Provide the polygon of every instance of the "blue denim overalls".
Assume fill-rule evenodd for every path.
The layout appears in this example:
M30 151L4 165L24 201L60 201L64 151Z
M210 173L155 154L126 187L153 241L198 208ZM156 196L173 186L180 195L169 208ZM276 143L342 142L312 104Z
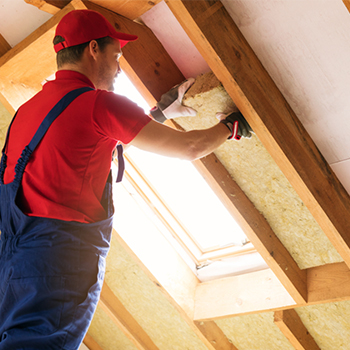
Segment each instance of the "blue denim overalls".
M65 96L51 111L44 120L30 143L25 149L17 163L13 182L4 185L3 177L6 166L5 142L0 170L0 227L1 231L0 258L0 350L78 349L87 330L98 302L104 276L105 261L109 248L112 228L113 206L111 196L111 174L107 182L102 201L108 215L107 219L99 222L88 224L36 217L30 217L23 214L16 204L16 196L28 159L53 121L68 105L72 100L82 93L92 89L88 87L72 91Z

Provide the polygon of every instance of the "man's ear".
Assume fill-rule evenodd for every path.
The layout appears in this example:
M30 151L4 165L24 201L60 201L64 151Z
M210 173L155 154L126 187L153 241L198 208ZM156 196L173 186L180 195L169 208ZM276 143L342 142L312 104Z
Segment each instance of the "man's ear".
M89 43L88 48L89 53L95 60L99 51L99 47L97 41L95 40L91 40Z

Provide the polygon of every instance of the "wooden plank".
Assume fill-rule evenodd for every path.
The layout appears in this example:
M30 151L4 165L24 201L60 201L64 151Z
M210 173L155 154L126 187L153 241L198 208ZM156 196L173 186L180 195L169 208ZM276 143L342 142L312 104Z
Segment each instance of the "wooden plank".
M55 1L37 0L23 0L27 3L36 7L41 10L54 15L55 14L61 9L65 7L71 1L69 0L61 0Z
M117 1L113 0L89 0L92 2L97 4L102 7L106 8L125 17L132 20L138 19L141 16L146 12L152 8L158 3L163 0L151 0L153 1L145 0L122 0Z
M346 263L350 266L350 222L348 218L350 210L350 199L347 193L284 98L225 9L220 2L211 0L201 1L166 0L168 5L182 26L196 46L237 106L245 116L257 135L283 172L318 223Z
M15 110L30 98L36 93L41 90L43 82L56 71L56 67L55 54L52 42L56 26L62 17L69 12L77 8L83 8L84 6L80 0L73 0L70 4L60 11L17 45L0 57L0 93L8 102L12 107Z
M89 333L87 333L84 338L83 342L89 349L90 350L103 350L102 348L94 339Z
M11 46L10 45L2 35L0 33L0 57L2 56L11 49Z
M301 306L292 301L285 289L270 270L264 270L258 272L202 283L196 288L195 305L195 314L194 319L197 321L204 321L213 320L225 317L231 317L248 314L262 312L286 310ZM346 264L342 262L310 268L306 270L307 276L308 300L304 306L310 305L330 303L350 300L350 270Z
M195 322L196 325L201 332L206 337L216 350L238 350L229 340L223 332L217 325L214 321L207 321L205 322L201 321L199 322Z
M296 350L321 350L304 325L301 320L295 309L290 310L278 311L274 313L274 322L279 328L292 345Z
M99 305L111 318L124 333L128 338L135 346L138 350L157 350L159 349L148 335L124 306L111 290L106 283L104 283L101 294Z
M322 303L334 302L346 300L350 300L350 270L345 263L334 263L308 269L307 273L308 279L307 286L308 284L308 305Z
M117 0L119 1L111 0L90 0L90 2L97 4L102 7L108 9L125 17L129 19L134 20L138 18L153 7L162 0L155 0L151 1L147 0ZM35 6L44 11L54 14L55 8L57 12L57 10L62 8L68 4L71 0L24 0L28 3Z
M198 161L193 162L197 169L208 183L232 215L242 228L247 236L289 293L298 304L306 303L307 298L306 272L300 269L287 250L274 233L264 217L260 214L252 203L236 183L214 154L212 154Z
M205 321L247 314L292 308L296 306L295 302L287 292L280 282L270 269L260 271L247 274L230 277L203 283L197 286L195 297L195 306L194 321Z

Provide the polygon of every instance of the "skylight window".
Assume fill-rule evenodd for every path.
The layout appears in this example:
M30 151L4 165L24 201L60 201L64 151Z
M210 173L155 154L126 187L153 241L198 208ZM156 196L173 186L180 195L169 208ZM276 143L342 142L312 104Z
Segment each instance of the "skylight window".
M257 254L253 246L247 239L244 233L206 182L190 162L166 157L143 151L131 146L125 151L127 161L125 186L130 194L140 206L140 201L144 201L153 213L154 221L159 221L156 225L176 239L179 245L183 248L181 254L185 251L195 263L199 269L204 269L214 261L221 260L249 253L248 255ZM114 92L125 96L134 101L148 113L149 107L140 94L128 79L123 72L118 77ZM225 270L230 269L231 262L225 265Z

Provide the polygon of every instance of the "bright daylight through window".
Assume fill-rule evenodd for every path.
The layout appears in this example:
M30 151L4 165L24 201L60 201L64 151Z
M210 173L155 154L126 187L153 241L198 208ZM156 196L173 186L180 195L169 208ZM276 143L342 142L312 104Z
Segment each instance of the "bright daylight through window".
M164 234L177 238L177 246L181 246L180 254L186 254L191 257L197 267L195 271L200 280L204 280L265 268L266 264L248 240L242 230L193 165L189 162L156 155L131 147L125 152L126 162L126 174L122 184L138 203L143 202L143 208L147 204L154 220L162 222L158 225ZM115 83L115 93L124 95L138 104L148 114L149 106L123 72L121 73Z

